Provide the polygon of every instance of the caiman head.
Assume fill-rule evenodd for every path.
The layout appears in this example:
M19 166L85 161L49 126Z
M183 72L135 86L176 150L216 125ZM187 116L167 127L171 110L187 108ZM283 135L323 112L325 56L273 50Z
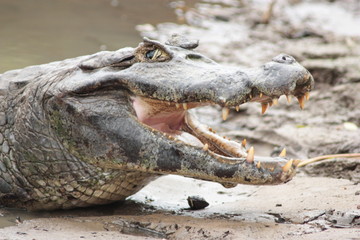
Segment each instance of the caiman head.
M55 134L66 150L77 158L102 168L127 170L158 174L176 174L201 179L219 182L225 185L234 183L257 184L275 184L289 181L295 173L297 162L281 156L272 158L254 156L254 148L247 149L244 141L240 143L218 135L209 127L199 122L188 110L207 105L219 105L223 107L222 116L226 120L230 108L237 109L242 104L249 101L261 103L263 112L282 95L297 97L302 108L304 100L313 87L314 81L310 73L290 56L282 53L260 67L245 69L221 66L193 49L198 43L172 42L165 44L146 39L136 48L127 48L114 52L101 52L85 59L73 70L65 71L61 79L54 81L47 87L42 88L44 92L43 108Z

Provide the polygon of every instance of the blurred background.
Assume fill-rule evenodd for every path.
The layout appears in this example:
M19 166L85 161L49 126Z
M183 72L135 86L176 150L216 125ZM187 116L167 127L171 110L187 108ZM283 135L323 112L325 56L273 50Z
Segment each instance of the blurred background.
M135 25L147 23L154 24L169 21L176 22L176 16L170 0L133 0L129 1L119 0L51 0L0 0L0 73L12 69L64 59L92 53L102 50L114 50L128 46L136 47L141 39L140 35L135 29ZM196 0L187 0L190 6Z

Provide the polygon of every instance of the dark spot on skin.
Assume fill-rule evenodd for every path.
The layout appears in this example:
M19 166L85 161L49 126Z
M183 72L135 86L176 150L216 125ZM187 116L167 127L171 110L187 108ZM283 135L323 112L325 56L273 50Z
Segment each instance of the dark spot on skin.
M181 163L175 160L178 159L180 155L181 156L184 154L179 150L171 146L169 146L169 148L165 150L167 151L162 151L159 155L158 159L157 164L160 169L165 169L171 171L176 171L180 169L181 169Z
M74 115L76 112L75 108L73 106L69 105L66 106L66 110L70 115Z
M235 174L236 170L236 168L232 166L228 166L227 168L221 169L216 169L215 172L215 176L222 178L227 178L231 177Z

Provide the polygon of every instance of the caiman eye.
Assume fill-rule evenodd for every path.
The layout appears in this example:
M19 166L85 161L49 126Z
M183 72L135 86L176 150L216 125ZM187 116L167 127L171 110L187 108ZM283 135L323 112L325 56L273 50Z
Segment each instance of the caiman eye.
M146 58L148 59L155 60L161 56L162 55L162 51L158 49L154 49L154 50L147 51L145 55Z

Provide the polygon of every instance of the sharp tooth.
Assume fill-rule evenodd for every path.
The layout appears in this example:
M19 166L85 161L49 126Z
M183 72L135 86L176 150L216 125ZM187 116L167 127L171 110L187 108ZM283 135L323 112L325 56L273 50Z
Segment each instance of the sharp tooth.
M179 105L181 104L177 103L175 104L177 109L181 106Z
M263 115L266 111L268 107L268 103L262 103L262 113Z
M205 145L204 143L203 150L206 151L210 148L209 147L207 143Z
M284 148L279 155L279 157L286 157L286 148Z
M246 147L247 141L246 139L243 139L242 143L241 143L243 147Z
M304 99L305 96L304 95L302 96L297 97L299 104L301 109L304 109L305 100L304 102L305 97Z
M240 106L236 106L235 108L238 113L240 109Z
M182 104L184 109L187 110L188 108L187 103L184 103Z
M300 162L303 162L300 160L293 160L293 164L296 168L298 166Z
M263 97L263 93L260 92L260 93L259 97L262 98Z
M248 152L246 159L247 162L249 163L253 163L254 161L254 147L251 147Z
M282 166L283 172L287 172L291 169L293 161L293 159L289 160L283 167Z
M259 162L261 161L257 162L256 166L259 170L261 167L261 162Z
M310 99L310 92L306 92L305 95L305 99L308 100Z
M224 121L228 118L229 112L229 108L224 107L222 110L222 118Z
M276 98L272 99L272 101L273 105L277 105L278 104L278 100L279 99Z
M292 97L290 95L286 95L287 101L289 104L292 102Z

